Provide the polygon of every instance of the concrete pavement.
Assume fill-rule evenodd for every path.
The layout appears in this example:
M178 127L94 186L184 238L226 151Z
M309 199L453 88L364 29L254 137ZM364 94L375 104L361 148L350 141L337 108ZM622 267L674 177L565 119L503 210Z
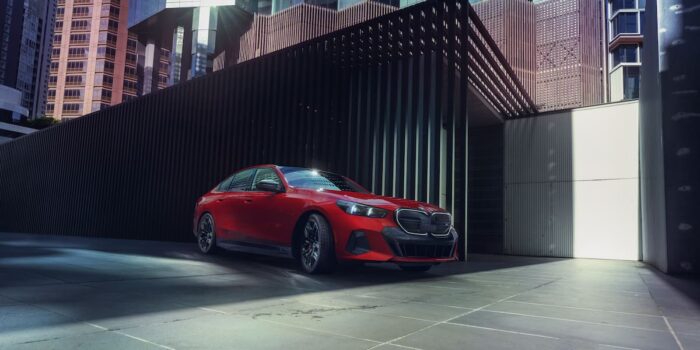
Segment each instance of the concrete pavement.
M290 260L233 253L213 257L201 256L193 244L12 234L0 234L0 349L368 349L662 349L700 349L700 284L696 281L665 276L638 262L493 256L472 256L469 263L442 265L427 273L405 273L390 265L345 266L332 275L309 276L299 272Z

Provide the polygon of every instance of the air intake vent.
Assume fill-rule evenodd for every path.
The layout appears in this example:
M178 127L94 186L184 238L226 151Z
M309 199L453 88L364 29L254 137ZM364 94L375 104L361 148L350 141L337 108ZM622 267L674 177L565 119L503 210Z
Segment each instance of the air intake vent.
M403 257L435 258L448 258L452 256L453 245L437 245L415 244L398 244L401 251L399 255Z

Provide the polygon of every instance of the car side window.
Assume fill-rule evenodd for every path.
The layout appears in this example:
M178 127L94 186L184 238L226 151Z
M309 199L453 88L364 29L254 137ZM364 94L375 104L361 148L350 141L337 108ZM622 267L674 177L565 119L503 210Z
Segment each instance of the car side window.
M216 188L216 190L220 192L224 192L228 190L233 179L237 174L235 174L222 181Z
M270 180L274 181L278 184L282 183L281 182L280 179L277 174L273 169L269 168L259 168L254 179L252 188L254 191L258 183L264 180Z
M249 191L251 187L251 183L255 174L256 169L248 169L237 173L234 175L230 184L227 190L233 192L244 191Z

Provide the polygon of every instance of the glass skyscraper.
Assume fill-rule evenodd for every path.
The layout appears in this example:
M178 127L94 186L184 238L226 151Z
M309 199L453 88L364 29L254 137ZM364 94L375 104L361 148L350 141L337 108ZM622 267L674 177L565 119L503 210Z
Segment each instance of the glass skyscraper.
M47 94L46 90L56 6L55 0L0 0L0 85L19 92L21 109L12 112L14 118L43 116ZM4 114L6 119L8 114L6 109Z
M611 102L639 98L641 55L643 37L646 0L606 0L607 4L606 10L608 30L608 69L609 97Z
M132 34L138 39L139 62L141 94L145 94L207 73L213 70L215 55L219 49L216 44L217 35L236 25L236 10L231 9L238 3L239 7L256 12L259 2L254 0L245 1L227 0L130 0L129 27Z

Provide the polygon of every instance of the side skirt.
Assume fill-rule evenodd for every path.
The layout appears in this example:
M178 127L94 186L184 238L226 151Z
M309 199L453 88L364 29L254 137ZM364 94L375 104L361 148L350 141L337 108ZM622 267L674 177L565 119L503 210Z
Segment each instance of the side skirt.
M216 245L226 250L234 251L257 254L288 258L292 258L292 251L290 247L268 244L264 244L240 241L228 240L218 241Z

